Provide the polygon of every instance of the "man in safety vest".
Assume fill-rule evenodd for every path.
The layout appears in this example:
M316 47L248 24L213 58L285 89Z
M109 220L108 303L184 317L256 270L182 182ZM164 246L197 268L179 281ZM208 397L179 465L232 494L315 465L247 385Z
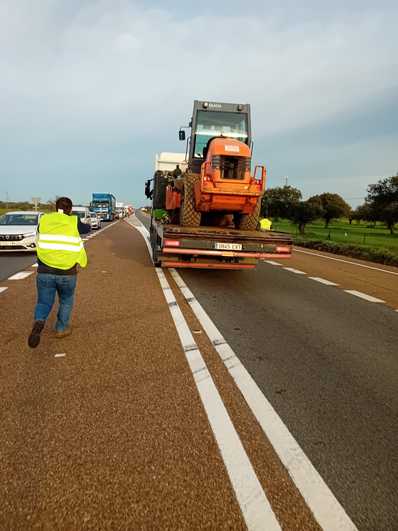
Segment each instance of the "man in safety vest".
M40 219L36 244L38 264L37 275L37 302L34 315L34 324L28 339L28 343L31 348L36 348L40 342L40 336L45 324L54 304L56 294L58 294L59 304L56 326L56 337L60 338L65 337L71 333L69 323L73 305L76 282L77 266L86 267L87 263L87 257L80 234L90 232L90 227L80 222L77 216L71 215L72 209L72 201L66 197L62 197L56 200L56 212L43 215Z

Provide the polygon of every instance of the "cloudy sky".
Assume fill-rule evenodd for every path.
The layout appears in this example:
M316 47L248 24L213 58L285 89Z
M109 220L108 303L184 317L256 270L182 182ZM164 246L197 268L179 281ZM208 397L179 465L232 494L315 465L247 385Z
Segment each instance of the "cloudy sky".
M365 196L367 184L398 170L398 2L383 0L286 1L230 0L191 2L169 0L0 0L0 199L20 200L38 196L46 200L62 194L70 195L75 202L88 201L92 191L113 191L118 199L144 204L143 181L152 175L156 151L184 151L176 136L180 125L188 122L194 99L251 103L255 160L267 164L270 186L282 185L286 181L302 190L304 197L326 191L339 193L355 206Z

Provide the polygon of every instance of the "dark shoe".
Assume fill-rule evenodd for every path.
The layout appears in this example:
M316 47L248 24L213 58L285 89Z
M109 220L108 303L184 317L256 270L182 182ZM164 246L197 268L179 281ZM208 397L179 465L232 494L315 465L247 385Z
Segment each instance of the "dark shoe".
M56 331L55 337L58 338L63 338L69 336L72 332L72 331L70 327L69 327L64 330L60 331Z
M44 321L39 320L35 321L31 332L28 339L28 344L30 348L35 348L39 345L40 341L40 336L45 324L45 321Z

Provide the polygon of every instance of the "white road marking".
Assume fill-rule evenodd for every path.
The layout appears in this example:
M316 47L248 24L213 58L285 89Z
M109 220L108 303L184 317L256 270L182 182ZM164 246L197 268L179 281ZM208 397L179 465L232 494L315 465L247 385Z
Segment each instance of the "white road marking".
M214 435L246 524L249 530L282 530L279 524L237 433L209 371L176 300L165 275L161 268L156 268L156 272L177 331L183 349Z
M329 280L318 277L307 277L310 279L323 284L325 285L332 286L338 286L338 284L330 281Z
M33 271L20 271L22 272L18 272L8 278L8 280L19 280L24 279L33 274Z
M1 293L7 290L9 288L7 287L0 287L0 293Z
M305 254L317 256L322 258L345 263L377 271L394 275L398 275L398 272L391 271L376 267L358 263L343 259L339 258L336 258L313 252L305 251L301 249L297 249L295 246L294 251L297 252L303 253Z
M66 353L57 353L59 354L55 354L54 357L56 358L65 357L66 355Z
M171 269L171 275L194 313L235 382L271 444L299 490L321 528L328 530L345 531L357 529L347 514L278 415L234 352L183 280L175 269Z
M304 275L306 275L306 273L300 270L294 269L296 268L287 267L283 267L284 270L297 274Z
M34 263L34 265L33 263L31 267L36 268L38 267L38 263Z
M366 294L355 290L344 290L345 292L365 300L370 302L379 303L384 303L385 301Z
M269 264L272 265L277 266L281 266L283 265L279 263L271 260L264 260L264 262Z

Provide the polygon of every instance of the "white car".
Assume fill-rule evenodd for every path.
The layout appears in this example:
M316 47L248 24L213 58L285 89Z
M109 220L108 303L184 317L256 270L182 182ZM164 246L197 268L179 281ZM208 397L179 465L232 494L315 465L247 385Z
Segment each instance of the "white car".
M88 217L88 221L92 229L100 229L101 227L101 220L99 216L94 212L90 212Z
M14 251L36 252L36 235L39 222L42 212L30 211L13 211L0 216L0 252L5 251Z

